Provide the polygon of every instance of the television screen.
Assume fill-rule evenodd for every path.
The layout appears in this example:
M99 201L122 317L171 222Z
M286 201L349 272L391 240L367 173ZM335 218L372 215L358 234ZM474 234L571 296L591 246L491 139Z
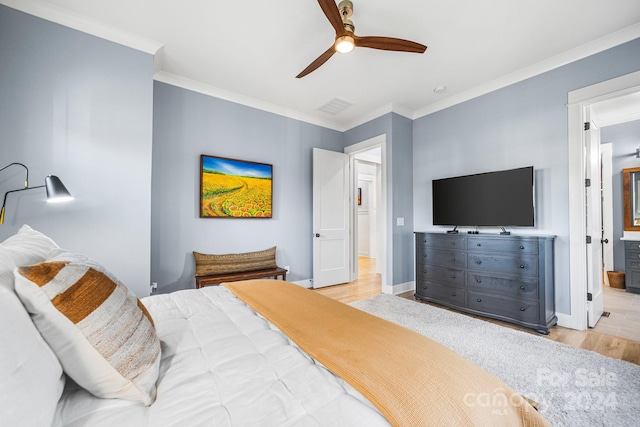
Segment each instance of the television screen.
M432 187L433 225L462 226L534 226L534 170L532 166L523 168L433 180Z

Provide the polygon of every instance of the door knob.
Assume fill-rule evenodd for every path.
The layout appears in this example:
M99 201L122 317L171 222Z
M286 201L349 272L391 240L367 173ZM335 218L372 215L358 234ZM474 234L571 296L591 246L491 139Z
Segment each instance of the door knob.
M320 237L320 234L317 233L313 236L317 237Z
M600 241L603 243L608 244L609 242L608 238Z

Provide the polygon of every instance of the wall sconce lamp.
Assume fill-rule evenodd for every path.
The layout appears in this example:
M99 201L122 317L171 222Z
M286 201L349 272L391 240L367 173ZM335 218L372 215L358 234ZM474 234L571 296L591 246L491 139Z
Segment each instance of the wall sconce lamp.
M4 195L3 203L0 212L0 224L4 224L5 207L8 194L27 190L45 187L46 188L47 200L49 202L59 202L72 200L73 196L68 191L61 181L57 176L50 175L45 178L45 183L46 184L32 187L29 186L28 173L29 175L28 168L23 164L15 162L17 163L12 163L0 169L0 172L14 165L22 166L25 170L25 183L24 188L21 188L14 190L7 191Z

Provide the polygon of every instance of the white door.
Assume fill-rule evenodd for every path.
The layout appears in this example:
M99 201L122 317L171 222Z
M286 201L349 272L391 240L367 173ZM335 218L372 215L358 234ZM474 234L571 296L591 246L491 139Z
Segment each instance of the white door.
M602 284L603 276L602 248L601 241L602 237L601 202L600 132L594 123L589 121L589 112L587 111L587 123L585 123L585 165L586 179L590 180L590 185L585 186L586 192L586 235L591 238L591 243L586 245L587 249L587 301L588 327L594 327L603 313L603 288Z
M349 260L350 203L349 184L349 155L342 153L313 148L313 289L348 282L350 269Z
M613 234L613 207L612 196L613 192L612 187L612 143L600 144L601 154L602 198L602 213L603 235L602 241L604 278L603 282L608 285L608 278L605 271L614 271Z

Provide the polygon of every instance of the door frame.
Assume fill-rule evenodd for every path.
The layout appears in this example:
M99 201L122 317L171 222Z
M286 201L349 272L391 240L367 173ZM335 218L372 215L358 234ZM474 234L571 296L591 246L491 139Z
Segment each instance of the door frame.
M568 121L569 221L569 261L571 310L570 314L557 313L559 325L578 330L585 330L587 326L587 280L586 241L585 237L586 219L584 180L586 173L584 165L584 126L587 116L587 111L598 102L615 98L640 91L640 71L572 91L568 93Z
M378 252L384 255L377 258L377 265L381 272L382 293L392 294L393 288L389 283L389 272L393 271L392 229L389 220L391 216L389 200L391 200L389 192L391 186L388 180L388 163L386 145L386 134L382 134L361 142L345 147L343 152L350 155L350 168L351 172L350 188L351 194L355 194L357 186L357 178L355 170L355 155L381 146L381 178L378 183L382 193L378 203L381 208L377 210L378 219L384 226L384 232L378 234L377 238ZM351 271L351 280L356 280L358 276L357 264L358 259L357 248L357 217L357 207L352 202L351 209L352 232L350 237Z

